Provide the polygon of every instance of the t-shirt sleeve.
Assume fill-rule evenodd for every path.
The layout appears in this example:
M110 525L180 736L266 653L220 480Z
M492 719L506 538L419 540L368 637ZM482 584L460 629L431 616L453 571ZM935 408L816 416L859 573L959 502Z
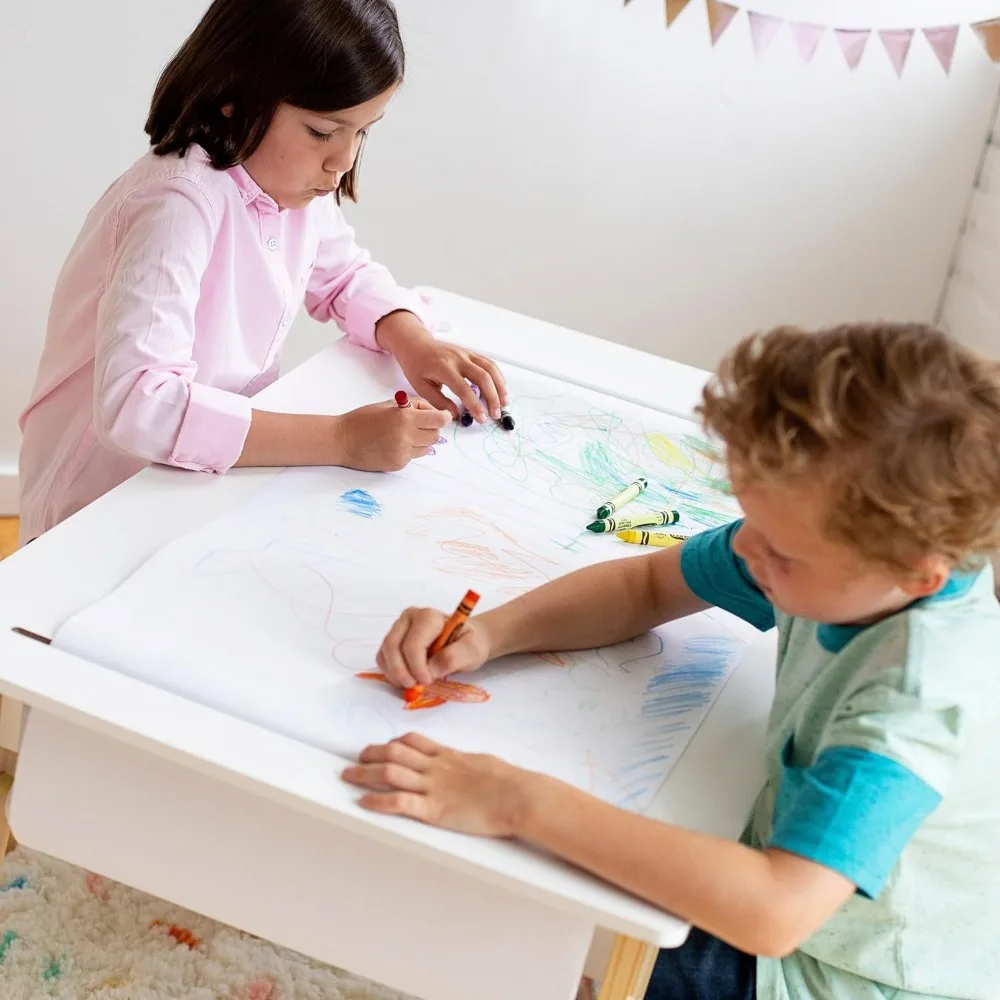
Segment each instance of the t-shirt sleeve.
M681 572L688 587L702 600L732 613L764 632L775 626L775 618L773 606L753 580L744 563L732 550L732 538L743 522L739 520L720 528L702 532L685 541L681 554Z
M836 746L823 750L812 766L806 768L784 767L776 800L773 828L769 846L799 855L840 873L857 887L858 892L872 899L878 896L910 838L942 799L940 793L906 767L885 756L854 747Z
M844 874L865 896L877 896L912 836L946 793L961 752L963 717L962 706L944 695L942 685L925 681L939 674L937 658L950 655L922 634L878 634L874 630L853 641L859 643L853 684L842 694L826 725L822 744L809 767L796 767L791 764L792 744L786 744L774 813L770 845L804 856Z

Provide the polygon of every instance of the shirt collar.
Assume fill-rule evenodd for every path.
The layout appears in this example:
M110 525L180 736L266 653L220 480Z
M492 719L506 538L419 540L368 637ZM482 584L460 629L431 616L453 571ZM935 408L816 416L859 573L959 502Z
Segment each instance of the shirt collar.
M270 206L277 208L276 204L270 196L265 193L244 168L242 164L237 164L226 171L236 184L245 205L249 205L258 199L262 199Z
M978 571L961 573L953 572L943 587L933 595L914 601L903 610L954 599L964 596L972 587L979 575ZM849 625L826 623L819 623L817 627L817 638L824 650L830 653L839 653L854 637L867 629L870 625Z

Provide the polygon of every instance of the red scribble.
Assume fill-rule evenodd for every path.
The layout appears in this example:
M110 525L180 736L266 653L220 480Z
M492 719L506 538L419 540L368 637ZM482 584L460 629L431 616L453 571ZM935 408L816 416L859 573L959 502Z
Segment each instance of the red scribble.
M191 931L178 925L170 924L167 928L169 935L175 939L178 943L186 946L190 949L197 948L201 942ZM162 921L156 919L148 926L152 929L162 925Z
M258 978L249 983L246 991L244 995L245 1000L275 1000L277 994L274 982L268 979Z

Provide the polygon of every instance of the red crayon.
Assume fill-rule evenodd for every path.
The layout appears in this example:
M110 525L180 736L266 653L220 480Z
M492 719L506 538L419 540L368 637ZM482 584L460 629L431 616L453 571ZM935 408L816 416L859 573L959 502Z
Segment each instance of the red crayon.
M400 390L395 393L394 397L395 401L399 408L406 408L412 405L410 402L407 392L403 390Z

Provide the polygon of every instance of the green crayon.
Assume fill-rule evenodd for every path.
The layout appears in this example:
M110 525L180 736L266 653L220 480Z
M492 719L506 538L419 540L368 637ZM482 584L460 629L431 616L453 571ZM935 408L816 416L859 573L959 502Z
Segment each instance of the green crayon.
M643 477L639 477L632 483L618 494L597 509L596 516L599 519L609 518L616 510L633 500L648 486L648 481Z
M640 513L635 515L600 519L593 522L587 526L587 530L596 533L605 533L649 526L671 525L678 522L680 518L680 512L676 510L667 510L665 511Z

